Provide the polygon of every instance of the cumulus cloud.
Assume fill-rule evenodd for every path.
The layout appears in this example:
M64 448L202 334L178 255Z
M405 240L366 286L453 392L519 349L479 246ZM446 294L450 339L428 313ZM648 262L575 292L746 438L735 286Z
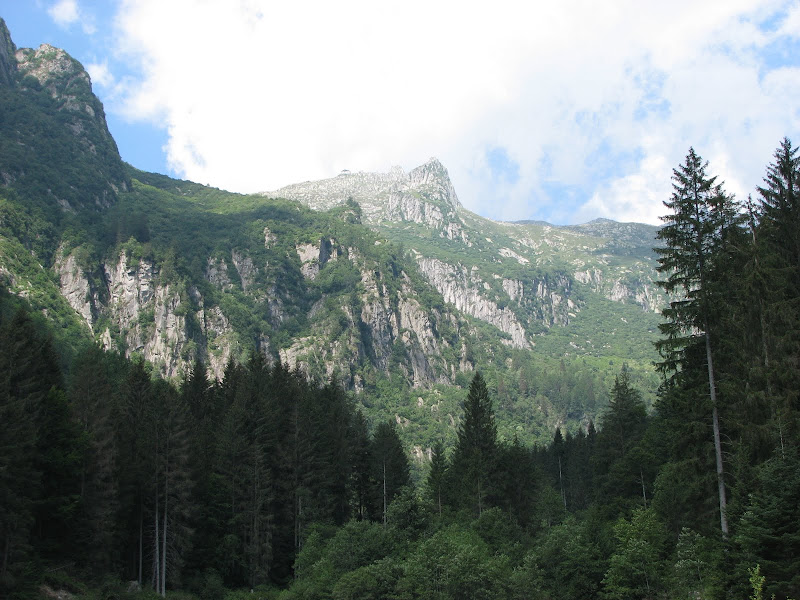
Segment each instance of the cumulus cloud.
M113 86L115 82L115 78L110 69L107 62L101 63L91 63L86 65L86 69L93 83L105 88L109 88Z
M57 25L64 28L68 28L75 23L79 22L84 33L91 35L96 33L96 26L93 19L89 16L83 13L76 0L58 0L47 9L47 12Z
M48 8L48 13L51 17L59 26L66 27L78 21L79 17L79 10L76 0L60 0Z
M669 193L671 172L692 144L734 192L745 195L760 181L764 166L781 137L798 133L798 59L777 67L764 59L764 49L797 33L791 26L799 17L794 3L783 0L717 0L643 4L633 0L605 3L575 0L553 3L499 0L491 5L467 0L378 2L367 0L272 2L256 0L123 0L116 18L118 53L134 64L140 76L110 107L134 120L147 120L168 130L167 156L170 167L183 177L237 191L271 190L293 182L335 175L342 170L386 170L395 163L410 169L435 154L448 167L462 202L471 210L499 219L545 218L571 223L599 216L655 222ZM499 176L495 156L502 156L513 177Z

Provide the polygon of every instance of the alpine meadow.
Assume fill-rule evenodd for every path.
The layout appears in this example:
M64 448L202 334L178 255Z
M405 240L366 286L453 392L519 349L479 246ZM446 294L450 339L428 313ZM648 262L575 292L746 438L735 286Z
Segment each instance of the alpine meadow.
M579 225L490 220L463 207L445 165L434 157L410 171L350 172L252 194L240 194L137 169L123 161L85 67L57 47L17 48L0 18L0 598L231 600L657 599L800 598L800 152L787 137L764 160L763 183L744 199L731 194L710 163L689 146L684 160L662 176L673 184L659 226L598 219Z

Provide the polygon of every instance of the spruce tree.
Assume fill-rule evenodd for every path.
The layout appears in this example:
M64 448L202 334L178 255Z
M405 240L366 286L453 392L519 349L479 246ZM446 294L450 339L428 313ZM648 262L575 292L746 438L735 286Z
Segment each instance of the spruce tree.
M452 461L452 474L461 505L467 507L479 515L491 504L492 485L495 471L497 450L497 433L492 404L485 381L480 373L476 373L471 383L464 409L464 416L458 428L458 438Z
M113 368L111 355L107 355L99 346L92 345L78 354L72 366L69 390L70 407L74 419L79 425L84 443L81 454L80 479L80 528L77 533L78 543L87 561L95 568L110 569L114 556L111 550L115 539L119 505L119 481L115 467L118 453L118 437L112 418L113 379L111 373Z
M441 518L443 501L447 495L445 490L447 473L448 466L443 445L441 441L436 441L431 449L431 465L426 480L426 488L428 497L438 514Z
M761 224L781 261L784 265L800 265L800 158L797 147L793 148L789 138L784 138L774 155L774 162L768 166L763 188L758 186L758 191L761 201ZM792 283L798 284L796 269L792 274L794 279Z
M800 392L800 379L796 366L800 357L800 238L800 157L788 138L784 138L774 155L774 162L768 166L764 186L758 188L760 199L760 218L757 230L753 228L754 245L761 250L760 261L757 265L760 285L757 291L761 310L762 353L768 396L772 404L772 413L779 432L780 446L784 447L788 424L791 428Z
M367 520L373 515L373 490L370 484L371 448L366 419L359 410L354 416L350 434L353 441L351 452L351 468L350 485L352 516L358 520Z
M0 508L0 596L4 597L22 588L25 582L25 565L31 554L31 529L33 522L33 504L37 496L40 475L35 466L35 455L36 441L35 403L31 402L30 393L36 389L35 380L30 373L30 359L24 351L27 335L26 329L29 318L26 313L19 313L11 322L0 322Z
M739 224L733 198L725 193L714 177L706 175L707 165L691 147L683 165L673 170L673 195L663 204L673 212L660 218L667 224L656 235L666 245L655 249L659 257L657 270L668 277L658 283L667 293L678 295L662 313L667 321L659 326L664 337L655 344L662 357L659 368L664 375L673 377L690 366L687 352L699 345L704 345L716 464L721 531L727 537L726 495L719 418L719 404L715 379L714 356L714 317L719 308L719 280L715 280L715 272L724 258L728 229Z
M389 421L379 424L373 435L371 446L372 468L372 478L377 487L376 497L380 498L382 520L385 525L387 521L387 510L392 501L404 486L410 485L410 477L409 464L394 422Z

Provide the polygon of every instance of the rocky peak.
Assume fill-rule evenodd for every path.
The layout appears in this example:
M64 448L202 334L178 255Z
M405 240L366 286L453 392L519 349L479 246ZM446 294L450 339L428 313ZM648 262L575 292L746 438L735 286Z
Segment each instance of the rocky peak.
M446 169L435 157L407 174L399 167L393 167L388 173L344 172L333 178L291 185L262 195L297 200L315 210L329 210L353 200L360 205L365 223L374 226L389 222L408 222L419 223L439 232L442 237L462 238L462 225L459 213L461 205Z
M458 210L461 206L447 170L437 158L432 157L425 163L415 168L409 173L408 178L413 189L425 189L431 193L431 192L454 209Z
M23 48L16 51L15 56L20 77L33 77L55 99L59 101L59 108L74 111L81 111L93 118L97 117L99 112L105 128L105 120L99 100L92 93L90 77L81 64L63 50L43 43L38 49Z
M4 20L0 17L0 85L4 85L9 86L14 84L15 79L16 61L15 57L16 51L16 47L11 38L10 33L6 25Z
M36 78L43 86L61 81L66 77L77 76L88 81L88 76L83 70L80 64L63 50L45 43L41 45L38 49L24 48L19 49L15 54L19 67L20 72L24 75L30 75Z
M15 106L27 106L38 113L39 127L48 131L48 136L36 135L36 129L20 126L12 117L0 123L0 135L10 141L0 161L3 165L2 180L22 192L39 194L43 188L47 190L48 200L60 206L64 212L73 212L82 208L103 209L113 204L119 191L127 190L129 181L115 142L109 132L102 103L92 92L90 77L81 64L63 50L44 43L37 49L17 48L12 41L5 23L0 18L0 84L12 88L6 97L11 115L16 114ZM69 163L75 163L55 177L47 176L34 166L45 160L50 163L47 167L59 169ZM33 96L40 99L32 102Z

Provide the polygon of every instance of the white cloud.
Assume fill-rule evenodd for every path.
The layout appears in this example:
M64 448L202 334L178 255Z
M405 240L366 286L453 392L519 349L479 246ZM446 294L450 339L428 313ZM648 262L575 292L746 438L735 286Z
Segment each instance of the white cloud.
M462 202L470 209L499 219L544 216L568 222L602 216L654 222L669 191L670 174L692 144L738 195L753 189L780 138L800 132L796 103L799 79L795 68L767 69L758 53L798 18L786 0L718 0L703 2L642 3L631 0L602 3L579 0L551 3L502 0L489 5L469 0L382 2L371 0L270 2L255 0L123 0L116 22L121 55L135 61L143 77L126 88L123 104L111 106L133 118L163 124L169 133L167 152L170 165L184 177L236 191L270 190L292 182L334 175L341 170L384 170L397 163L408 169L436 154L449 169ZM494 180L485 154L489 148L503 148L520 169L516 181ZM788 15L772 34L758 27L760 18L783 11Z
M82 31L88 35L93 35L96 31L96 26L93 19L84 13L79 6L77 0L58 0L47 9L47 12L57 25L64 28L68 28L75 23L80 21Z
M86 69L92 81L92 83L106 88L109 88L113 86L115 82L115 78L110 70L107 62L101 63L91 63L86 65Z
M66 27L78 21L79 17L79 8L76 0L60 0L49 7L48 13L51 17L59 26Z
M779 32L780 34L796 38L800 38L800 4L795 4L787 10L787 15L782 23Z

